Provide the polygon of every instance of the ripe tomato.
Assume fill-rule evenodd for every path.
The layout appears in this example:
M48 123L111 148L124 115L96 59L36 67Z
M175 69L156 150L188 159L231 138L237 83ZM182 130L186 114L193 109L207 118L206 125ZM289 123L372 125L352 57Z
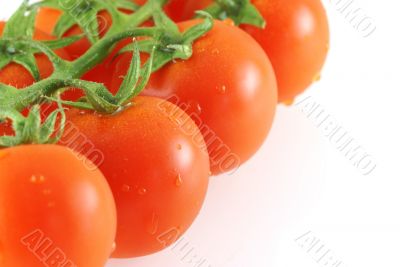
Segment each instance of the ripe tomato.
M147 255L163 249L174 241L187 230L197 215L202 205L207 190L209 173L209 160L201 132L191 136L187 131L198 131L197 127L187 114L169 102L161 99L150 97L136 97L131 107L115 115L104 116L91 112L83 114L78 110L71 110L67 112L67 118L91 144L104 154L104 160L98 164L100 169L108 180L114 195L117 207L118 225L116 243L116 250L112 257L125 258ZM74 134L68 134L69 129L59 144L74 147L79 152L79 146L74 141Z
M269 56L276 73L278 84L280 102L293 100L297 95L301 93L311 84L320 77L320 73L326 58L329 46L329 28L326 13L320 0L253 0L254 5L257 7L267 22L267 28L261 29L247 25L241 27L255 38L262 46Z
M262 29L249 25L243 25L240 27L247 32L258 41L268 55L274 68L277 78L279 94L279 102L291 102L299 94L320 77L320 73L326 58L329 46L329 28L326 13L320 0L253 0L251 1L261 13L267 22L267 27ZM183 9L184 11L180 19L183 20L191 18L196 10L205 8L213 2L212 0L187 0Z
M79 160L76 154L64 147L52 145L28 145L0 150L0 266L7 267L27 266L31 267L54 266L76 266L95 267L104 266L112 250L116 229L116 211L112 193L104 177L97 168L93 169L93 164Z
M32 85L35 81L30 72L20 65L14 63L10 63L9 65L0 70L0 83L1 83L13 86L17 88L23 88L27 86ZM53 72L53 66L49 59L45 55L41 54L34 55L35 56L41 77L42 79L50 76ZM45 33L41 32L40 30L36 30L34 35L34 39L39 40L50 40L54 39L54 38ZM55 51L59 56L65 59L69 59L68 54L62 49ZM2 35L5 26L5 22L0 22L0 35Z
M168 99L186 110L202 131L207 144L211 162L211 170L213 174L217 174L229 171L236 168L251 157L258 149L264 141L271 127L277 103L277 90L274 72L268 58L260 46L248 35L238 28L225 23L216 21L213 29L203 37L194 42L193 55L188 61L178 61L167 65L152 75L149 84L142 94ZM116 63L112 89L113 93L117 90L128 68L131 56L130 54L123 54ZM189 21L179 25L182 30L192 26L199 21Z

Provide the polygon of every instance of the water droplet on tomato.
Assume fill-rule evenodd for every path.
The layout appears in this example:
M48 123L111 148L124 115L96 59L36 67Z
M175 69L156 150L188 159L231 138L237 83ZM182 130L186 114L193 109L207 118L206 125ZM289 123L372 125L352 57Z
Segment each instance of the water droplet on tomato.
M178 187L182 186L183 182L183 180L180 174L178 174L175 180L175 185Z
M217 88L219 93L221 94L225 94L226 93L226 89L227 89L225 85L222 86Z
M154 212L153 212L150 219L148 224L146 228L147 232L152 235L155 235L157 233L159 226L159 216Z
M147 193L147 189L141 187L141 188L138 189L138 194L141 195L145 195Z
M49 189L45 189L42 191L44 195L50 195L51 194L51 190Z
M311 82L317 82L321 80L321 74L319 73L317 74L313 77L313 81Z
M86 113L86 111L82 110L78 113L81 115L85 115Z
M42 175L32 175L30 179L31 183L40 184L44 183L45 181L45 177Z
M195 113L201 114L202 110L202 109L200 105L197 101L190 101L189 103L190 111L197 112Z
M125 184L122 186L122 191L125 192L130 192L131 191L131 187L129 185Z
M218 55L220 52L220 50L216 48L212 50L212 54Z
M202 109L199 103L198 105L197 103L196 108L197 112L200 114L202 111Z
M117 246L116 243L117 242L113 242L111 249L111 254L115 251Z

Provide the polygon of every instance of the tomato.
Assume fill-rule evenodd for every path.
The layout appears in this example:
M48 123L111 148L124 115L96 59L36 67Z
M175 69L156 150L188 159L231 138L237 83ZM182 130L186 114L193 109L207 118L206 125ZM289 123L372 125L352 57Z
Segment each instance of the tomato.
M84 158L79 159L77 154L64 147L52 145L27 145L0 150L0 266L7 267L27 266L31 267L54 266L76 266L95 267L104 266L112 250L116 229L116 209L112 194L104 177L96 167Z
M255 5L267 22L267 27L262 29L249 25L242 25L241 28L247 32L258 41L270 58L276 74L279 92L279 102L292 102L296 96L301 93L315 81L319 79L321 70L325 61L329 47L329 26L325 10L320 0L252 0L251 2ZM188 19L194 15L194 11L200 9L204 9L214 1L210 0L188 0L185 5L181 20Z
M152 75L149 84L142 94L168 99L185 109L202 131L208 147L211 163L211 170L213 174L218 174L235 169L251 157L258 149L264 141L271 127L277 103L277 90L274 72L268 58L260 46L248 35L238 28L225 23L216 21L213 29L203 37L194 42L193 55L188 61L178 61L168 64ZM131 58L131 54L124 54L117 61L113 81L112 92L116 91L122 81L121 77L125 75ZM197 20L179 24L182 30L196 24Z
M67 119L80 131L71 131L67 129L64 137L60 143L75 148L78 152L80 148L73 140L77 132L104 154L104 160L98 163L99 167L109 182L114 195L117 207L118 225L116 243L116 250L112 257L125 258L147 255L163 249L175 241L187 230L197 215L202 205L207 190L209 173L209 159L202 136L194 122L181 110L169 102L154 97L136 97L131 107L115 115L99 115L92 112L83 113L78 110L71 110L67 112ZM198 130L196 136L188 133Z
M11 63L0 70L0 83L1 83L13 86L17 88L23 88L33 84L35 81L33 77L30 72L20 65L15 63ZM54 69L52 64L48 58L43 54L37 54L35 56L40 74L42 79L49 77L53 72ZM35 30L34 39L39 40L50 40L55 39L39 30ZM59 56L65 59L69 59L68 54L62 49L55 51ZM0 35L2 35L5 24L5 22L0 22Z
M292 101L299 94L320 77L320 73L325 61L329 47L329 28L326 13L320 0L253 0L254 5L258 8L266 20L268 25L265 29L261 29L251 26L245 25L242 28L254 37L262 46L269 56L274 67L277 77L279 92L279 102Z
M276 73L279 91L279 101L283 102L287 101L290 102L299 94L320 77L320 73L325 61L329 47L329 28L326 13L322 4L319 0L272 0L268 1L262 0L252 0L252 2L261 13L266 20L268 25L266 29L262 29L249 25L242 25L241 27L260 43L269 56ZM189 0L184 7L185 11L181 19L186 19L194 15L194 10L206 8L212 1L211 0L199 1Z

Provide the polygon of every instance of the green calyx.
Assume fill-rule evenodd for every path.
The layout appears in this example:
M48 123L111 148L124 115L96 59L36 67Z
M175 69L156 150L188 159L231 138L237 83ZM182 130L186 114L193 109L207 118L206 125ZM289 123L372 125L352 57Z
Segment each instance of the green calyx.
M0 147L10 147L23 144L50 144L57 143L62 136L64 130L65 120L65 114L63 109L61 106L50 114L42 124L40 106L35 104L31 109L27 117L24 116L14 110L0 110L0 123L5 123L9 120L11 120L14 131L14 135L10 136L0 136ZM56 127L57 121L59 118L59 128Z
M214 3L207 8L205 10L215 18L220 20L224 20L228 18L232 19L236 25L246 24L255 26L261 28L263 28L267 25L263 17L256 7L252 4L250 0L215 0Z

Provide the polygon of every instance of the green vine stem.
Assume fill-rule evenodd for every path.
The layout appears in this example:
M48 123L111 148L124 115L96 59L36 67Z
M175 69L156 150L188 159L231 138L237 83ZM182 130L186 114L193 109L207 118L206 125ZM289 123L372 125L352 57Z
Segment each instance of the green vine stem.
M38 118L37 105L44 100L51 100L81 109L92 109L98 112L110 114L121 110L136 96L144 89L152 72L157 70L174 59L188 59L192 54L192 43L213 28L213 19L208 13L199 12L204 19L196 25L181 34L176 24L167 17L161 7L168 1L164 0L150 0L132 14L125 14L117 8L121 1L101 0L90 0L97 4L97 10L107 9L113 19L113 24L105 36L98 40L93 40L93 44L86 53L74 61L63 60L53 50L66 46L84 36L77 36L51 41L32 41L34 19L38 3L30 6L26 0L7 23L5 34L0 39L0 57L4 56L6 60L0 60L0 70L12 62L25 66L38 79L38 74L34 54L44 53L54 65L54 73L48 78L38 81L32 85L22 89L17 89L11 86L0 83L0 121L12 120L15 133L14 137L1 137L0 146L13 145L17 143L26 143L31 135L31 142L50 142L54 140L41 128L50 124L46 120L42 126L37 124ZM117 94L113 96L103 84L81 80L82 75L104 61L110 55L117 43L128 38L132 38L133 42L121 51L133 51L134 55L130 68ZM80 101L75 102L67 101L62 101L54 96L69 88L77 88L83 90L86 96ZM55 7L59 7L58 0L43 0L39 5ZM140 52L145 52L150 54L148 61L141 68ZM156 27L137 27L150 18L154 19ZM20 112L31 107L31 114L27 118L16 115L16 112ZM18 126L23 124L25 128L23 134ZM53 114L48 117L53 120L57 116ZM40 131L45 133L38 138ZM20 22L23 16L25 21ZM16 27L13 31L7 30ZM84 30L87 35L90 31Z
M214 0L214 3L209 6L204 10L217 19L224 20L228 18L232 19L236 25L247 24L262 28L266 27L266 22L256 7L252 4L250 0Z

